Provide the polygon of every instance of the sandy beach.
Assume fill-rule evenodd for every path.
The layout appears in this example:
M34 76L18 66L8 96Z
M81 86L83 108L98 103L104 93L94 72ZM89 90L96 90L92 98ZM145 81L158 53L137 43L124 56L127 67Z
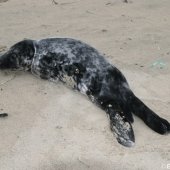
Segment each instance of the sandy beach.
M135 146L131 148L122 147L116 140L109 128L109 121L106 114L92 103L84 96L67 88L61 83L56 84L43 80L39 79L28 73L22 72L0 71L0 112L5 112L9 113L9 117L0 120L0 170L153 170L163 170L170 169L170 135L161 136L150 129L138 118L134 117L135 121L133 125L136 141ZM69 37L81 40L91 45L106 55L107 59L123 72L127 79L131 88L138 97L159 115L170 121L170 6L170 0L129 0L127 4L121 0L45 0L0 0L0 53L6 50L13 44L26 38L31 39L40 39L50 37Z

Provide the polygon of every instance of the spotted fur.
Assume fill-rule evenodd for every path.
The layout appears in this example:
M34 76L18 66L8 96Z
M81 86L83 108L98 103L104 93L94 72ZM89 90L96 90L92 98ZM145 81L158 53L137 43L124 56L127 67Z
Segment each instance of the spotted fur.
M134 145L135 139L133 130L131 124L134 120L132 114L133 113L140 117L149 127L160 134L164 134L170 131L170 123L157 115L135 96L131 90L125 78L120 71L106 60L102 54L92 47L78 40L67 38L49 38L37 41L33 40L24 40L14 45L4 54L0 58L0 69L5 69L9 68L26 70L31 72L40 78L56 82L58 80L62 82L73 89L77 90L88 96L90 100L102 109L109 115L110 121L110 126L116 137L118 142L125 146L129 147Z

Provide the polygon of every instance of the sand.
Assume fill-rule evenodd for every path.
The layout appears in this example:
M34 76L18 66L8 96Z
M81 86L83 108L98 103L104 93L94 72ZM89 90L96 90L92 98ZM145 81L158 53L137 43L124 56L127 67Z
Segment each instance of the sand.
M170 135L162 136L149 129L139 118L135 117L135 123L133 124L136 140L136 145L132 148L126 148L118 144L115 138L109 128L109 122L106 114L89 101L86 97L65 87L60 83L56 84L46 81L38 79L27 73L21 72L0 72L0 106L1 112L8 112L10 117L0 120L0 170L109 170L158 170L170 168ZM25 38L38 39L49 37L70 37L79 39L89 44L106 54L108 60L119 68L127 78L130 85L136 95L158 114L170 121L170 20L170 0L156 0L152 1L144 0L129 0L127 4L120 0L55 0L54 2L50 0L8 0L0 0L0 48L1 52L15 43ZM160 59L163 65L158 64Z

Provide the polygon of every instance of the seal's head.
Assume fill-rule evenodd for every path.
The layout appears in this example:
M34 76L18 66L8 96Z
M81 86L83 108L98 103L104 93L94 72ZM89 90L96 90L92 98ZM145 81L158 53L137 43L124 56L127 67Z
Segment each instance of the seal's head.
M10 69L8 68L15 69L20 69L29 70L31 67L33 57L35 52L34 43L32 40L24 40L22 41L17 43L10 48L9 51L8 51L1 56L0 57L0 69Z

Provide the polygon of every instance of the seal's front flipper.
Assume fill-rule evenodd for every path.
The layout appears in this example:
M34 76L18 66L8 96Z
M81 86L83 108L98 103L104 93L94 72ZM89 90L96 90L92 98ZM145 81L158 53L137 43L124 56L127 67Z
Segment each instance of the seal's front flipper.
M118 142L124 146L129 147L130 147L134 146L135 140L134 133L132 127L130 123L125 117L126 116L123 116L121 112L115 111L111 111L113 112L109 114L110 118L110 127L111 129L114 133Z

